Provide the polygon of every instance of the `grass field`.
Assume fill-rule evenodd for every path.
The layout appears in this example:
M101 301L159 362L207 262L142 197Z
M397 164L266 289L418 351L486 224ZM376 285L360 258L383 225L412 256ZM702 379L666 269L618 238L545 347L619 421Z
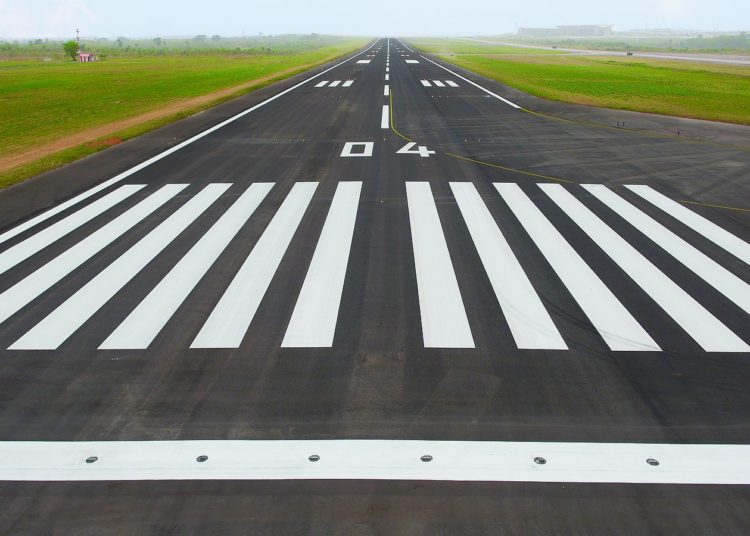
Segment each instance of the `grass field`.
M547 55L494 55L489 52L482 55L453 55L441 52L440 57L447 61L531 94L553 100L637 111L736 123L750 125L750 68L745 66L717 65L679 61L667 61L638 58L591 57L561 54Z
M273 51L243 55L229 55L213 53L183 55L177 54L129 57L111 57L104 61L88 64L79 64L68 61L0 61L0 163L11 155L18 155L36 147L59 143L64 146L65 140L76 133L129 118L189 99L256 80L262 80L258 87L353 51L362 46L366 39L328 39L323 45L313 41L295 52ZM101 149L109 143L87 143L9 169L0 167L0 187L63 164ZM152 121L110 135L116 141L134 136L177 117L198 111L194 108L182 110L170 117Z
M468 40L456 39L414 39L409 41L411 45L417 47L424 52L439 54L464 55L473 54L522 54L526 55L531 54L557 54L558 52L554 50L538 49L534 50L526 48L501 45L482 44Z

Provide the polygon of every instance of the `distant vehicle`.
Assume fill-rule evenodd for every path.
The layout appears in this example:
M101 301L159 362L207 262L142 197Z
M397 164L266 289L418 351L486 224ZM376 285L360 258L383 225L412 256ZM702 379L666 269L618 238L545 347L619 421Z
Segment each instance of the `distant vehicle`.
M628 51L627 54L627 56L633 56L634 53L632 51Z

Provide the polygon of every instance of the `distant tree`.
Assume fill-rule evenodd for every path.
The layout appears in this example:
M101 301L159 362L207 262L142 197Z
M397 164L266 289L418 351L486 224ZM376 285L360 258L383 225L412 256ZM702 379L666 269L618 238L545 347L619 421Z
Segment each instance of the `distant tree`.
M78 44L75 40L70 40L62 44L65 55L69 57L75 61L78 50Z
M124 43L128 40L124 37L121 36L117 37L116 42L118 47L123 47Z
M158 47L158 46L162 46L163 43L162 38L158 37L157 37L153 39L153 41L154 45Z
M207 37L206 35L202 34L198 35L196 35L193 39L198 42L202 42L206 41Z
M212 41L216 42L220 41L221 38L220 35L213 35L211 38Z

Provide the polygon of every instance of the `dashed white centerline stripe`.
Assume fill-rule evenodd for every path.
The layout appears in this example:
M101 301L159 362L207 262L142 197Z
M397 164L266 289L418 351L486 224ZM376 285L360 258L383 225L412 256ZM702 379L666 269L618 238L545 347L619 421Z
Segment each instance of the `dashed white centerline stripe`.
M385 81L389 81L389 74L385 74Z
M187 184L167 184L156 192L49 262L4 292L0 296L0 322L4 321L22 308L103 249L187 187Z
M389 94L389 86L387 83L384 87L384 96L388 96Z
M428 182L406 182L407 200L412 239L419 303L424 345L429 348L474 348L474 343L457 281L430 186Z
M194 288L205 275L273 187L273 183L253 183L221 217L201 238L104 342L99 349L146 349Z
M0 254L0 273L3 273L88 222L145 187L145 185L124 185L119 188L21 242Z
M610 349L617 351L658 351L660 348L607 287L536 206L531 201L517 184L507 183L495 183L494 185L504 200L595 328L600 334Z
M389 106L387 105L383 105L381 117L381 128L384 129L388 129L389 127Z
M749 352L750 347L694 299L642 255L562 186L558 184L539 184L540 188L639 286L683 329L706 351L717 352Z
M362 182L339 182L303 285L300 292L281 346L286 347L332 347L356 220Z
M750 244L737 237L709 220L647 186L643 185L626 185L627 188L701 235L746 263L750 265Z
M298 227L317 187L318 182L300 182L295 184L277 212L221 298L193 342L190 348L235 348L239 347L262 299L265 294Z

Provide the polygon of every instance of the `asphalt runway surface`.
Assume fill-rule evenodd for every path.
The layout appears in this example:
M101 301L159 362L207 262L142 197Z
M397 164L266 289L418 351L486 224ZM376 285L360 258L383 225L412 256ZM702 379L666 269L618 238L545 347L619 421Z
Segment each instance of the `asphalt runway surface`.
M747 448L750 440L750 128L549 103L420 55L397 39L381 39L351 58L311 71L0 192L0 493L2 533L357 534L513 533L740 534L750 530ZM253 440L271 446L269 476L232 481L233 442ZM172 449L169 472L147 465L164 441L189 446L184 463ZM128 464L141 460L150 478L127 482ZM469 463L466 446L499 448ZM503 473L517 454L527 462L512 479ZM284 461L304 440L300 451L321 458ZM571 471L555 476L556 452ZM211 465L216 458L230 460L215 474ZM706 447L694 454L679 449L684 445ZM635 448L638 467L628 465Z

